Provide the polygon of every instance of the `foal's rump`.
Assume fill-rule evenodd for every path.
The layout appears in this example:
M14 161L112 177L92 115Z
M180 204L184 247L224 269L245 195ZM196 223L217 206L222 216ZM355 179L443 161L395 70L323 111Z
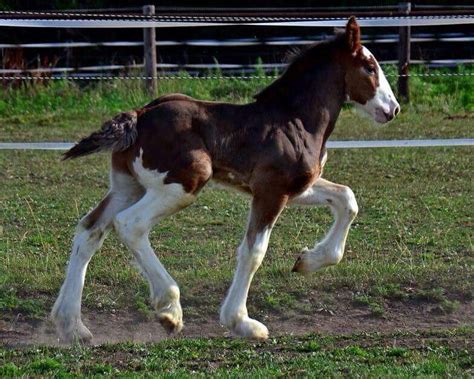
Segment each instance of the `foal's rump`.
M71 159L110 149L113 152L118 152L126 150L134 144L138 136L138 130L137 126L139 116L149 111L166 102L179 101L195 101L190 97L182 94L172 93L160 97L145 105L142 109L125 112L119 114L104 123L99 131L95 132L84 138L63 155L63 160Z

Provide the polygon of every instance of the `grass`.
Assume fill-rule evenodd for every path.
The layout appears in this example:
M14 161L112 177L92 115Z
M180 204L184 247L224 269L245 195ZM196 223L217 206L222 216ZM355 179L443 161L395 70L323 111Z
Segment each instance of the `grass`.
M322 237L333 219L327 211L315 208L289 208L284 212L273 233L269 252L251 290L251 312L277 312L293 307L304 312L311 312L301 300L306 298L309 291L315 291L314 300L321 292L359 294L372 299L370 304L381 304L385 301L420 301L440 304L446 301L469 301L472 297L473 255L471 233L468 226L472 219L472 180L466 173L473 170L472 148L434 148L430 149L410 149L344 150L332 151L325 172L326 178L350 185L356 194L361 211L351 230L344 262L339 265L306 278L289 273L299 251ZM0 247L0 310L25 311L33 315L45 315L64 277L64 268L68 258L71 240L77 220L100 200L107 188L107 155L99 155L65 163L59 162L59 152L3 151L0 155L1 176L0 193L3 234ZM182 288L183 302L191 308L191 313L205 315L216 313L234 269L234 252L242 236L247 215L248 201L246 197L207 187L196 203L185 210L163 221L152 233L151 240L158 254ZM130 256L112 234L90 264L83 302L92 309L100 302L103 308L126 307L132 298L140 310L147 298L147 289L144 281L134 268L129 265ZM371 306L374 314L382 315L383 308Z
M249 298L249 313L263 320L268 314L290 322L293 315L327 315L327 321L363 310L382 326L393 316L411 318L411 312L423 307L428 324L437 317L467 309L474 295L474 259L472 237L473 202L472 196L473 148L331 150L324 177L353 187L361 210L350 232L345 257L339 265L303 278L289 272L299 251L322 237L333 221L327 209L288 208L277 223L264 264L254 279ZM472 329L467 328L445 330L354 335L280 337L260 344L224 339L174 339L155 344L126 344L65 348L40 347L11 349L0 346L0 377L141 376L221 376L225 377L310 376L347 377L472 377ZM108 187L108 157L102 154L62 164L59 152L0 151L0 339L3 321L9 322L19 315L28 319L45 319L62 282L73 233L79 217L96 205ZM248 209L247 197L206 187L195 205L163 221L152 233L151 240L161 260L181 286L185 323L214 320L233 273L236 249L242 236ZM85 135L117 112L143 105L149 100L137 82L116 81L85 86L67 82L54 82L49 85L6 89L0 95L0 141L71 141ZM377 128L348 108L343 111L332 139L448 138L472 137L473 102L472 77L440 78L411 78L412 104L403 106L402 114L390 125ZM111 233L100 252L93 258L87 274L83 303L92 312L113 312L117 309L136 309L146 318L152 318L146 282L129 263L131 256ZM246 102L269 80L191 81L161 81L160 93L179 91L202 99Z
M63 348L42 347L17 351L0 348L0 373L2 377L36 376L55 377L118 377L186 377L190 376L209 377L316 377L362 377L366 378L387 377L448 377L467 378L471 376L474 362L472 348L468 341L474 336L471 328L446 331L415 333L371 334L343 336L331 336L309 335L302 337L282 337L263 343L250 343L245 341L216 338L212 339L170 340L148 345L127 344L107 345L87 348L83 347Z
M116 80L86 85L65 81L53 81L45 85L24 84L17 88L8 88L0 93L0 113L1 130L0 140L5 141L64 141L75 140L96 129L107 119L119 112L143 106L150 101L150 96L143 91L143 82L135 80ZM410 105L403 105L403 111L396 121L387 128L374 128L372 122L367 119L356 117L353 110L347 109L342 113L333 138L346 139L422 138L466 137L473 135L471 126L474 115L474 100L472 88L473 76L461 77L431 77L427 78L415 77L410 78L411 94L412 100ZM271 76L262 79L244 80L160 80L158 95L174 92L181 92L200 99L228 101L241 103L252 101L252 96L271 82ZM455 72L462 73L473 73L474 67L460 67ZM389 66L385 70L390 73L395 73L393 67ZM396 77L389 77L395 89ZM422 73L427 70L420 68L413 73ZM265 73L257 72L260 76L265 77Z

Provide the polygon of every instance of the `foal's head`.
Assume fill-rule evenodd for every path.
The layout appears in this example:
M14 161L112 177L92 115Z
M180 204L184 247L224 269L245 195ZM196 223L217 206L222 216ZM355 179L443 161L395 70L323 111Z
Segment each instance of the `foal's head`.
M363 110L379 123L385 123L393 119L400 111L400 107L380 66L369 50L361 45L360 36L360 29L354 17L350 17L344 32L339 33L333 38L317 43L295 56L281 77L260 92L254 97L259 101L272 101L279 100L281 104L295 102L299 105L307 100L304 96L317 94L319 98L340 103L345 99ZM308 106L313 105L309 101Z
M396 99L388 82L380 66L377 61L367 48L361 45L360 36L360 29L354 17L351 17L348 22L343 37L347 49L344 54L345 70L345 81L346 95L349 102L353 103L373 118L377 123L385 123L393 119L400 111L400 106Z

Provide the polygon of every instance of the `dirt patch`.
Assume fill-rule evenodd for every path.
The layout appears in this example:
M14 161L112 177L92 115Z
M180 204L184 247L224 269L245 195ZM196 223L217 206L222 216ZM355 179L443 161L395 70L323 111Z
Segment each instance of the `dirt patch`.
M308 333L318 333L324 335L346 335L370 333L392 334L398 332L415 332L442 330L447 330L473 324L474 320L474 307L472 302L461 303L457 310L449 314L442 314L435 312L436 306L430 303L418 302L394 302L386 305L384 317L374 317L371 311L366 307L355 307L349 302L342 302L332 315L323 310L312 315L301 316L296 314L291 317L280 318L268 317L267 325L273 334L289 334L300 335ZM460 340L460 345L465 343ZM417 341L419 346L422 341Z
M320 310L311 315L292 312L262 315L258 318L268 326L271 336L294 335L301 335L309 333L319 333L325 335L381 332L385 333L448 329L474 324L474 307L472 302L463 303L451 314L440 314L433 311L433 304L395 302L386 307L385 317L374 317L366 307L354 307L351 301L340 301L338 307L331 312ZM179 336L168 336L156 319L148 319L135 310L118 311L113 313L93 311L85 309L83 313L83 320L94 335L93 344L128 342L156 342L169 338L186 338L230 336L229 332L219 325L218 317L198 317L186 318L186 309L184 309L185 317L185 328ZM54 346L61 345L50 320L31 320L19 314L6 316L0 323L0 343L7 346L47 345Z

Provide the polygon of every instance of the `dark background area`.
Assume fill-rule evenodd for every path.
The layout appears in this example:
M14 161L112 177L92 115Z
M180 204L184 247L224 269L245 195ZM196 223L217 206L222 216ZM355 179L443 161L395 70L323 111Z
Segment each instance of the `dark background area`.
M132 47L98 47L58 48L29 48L1 49L3 69L14 67L24 69L43 67L78 67L115 64L124 65L141 63L143 59L143 50L142 46ZM247 65L256 63L260 58L265 63L281 63L292 44L286 45L274 45L268 44L256 46L229 47L215 46L158 46L158 61L163 63L192 64L234 63ZM316 40L333 34L333 28L325 28L225 26L227 27L171 28L157 29L157 41L168 41L249 39L260 41L294 38L299 39ZM143 33L141 29L72 29L18 28L0 27L0 43L13 44L56 42L97 42L120 41L143 41ZM398 1L270 1L178 1L160 0L156 5L160 7L157 13L164 12L163 7L256 7L300 7L303 12L305 7L312 7L332 9L343 7L340 11L350 13L350 7L372 6L361 11L368 12L377 10L377 6L392 6L395 11L398 5ZM152 2L98 0L94 1L77 1L73 0L29 1L0 0L0 10L53 10L114 8L113 13L140 13L141 6ZM434 42L412 43L412 59L417 60L452 59L474 59L474 42ZM474 37L474 26L456 26L422 27L412 27L412 36L461 36ZM367 45L381 61L392 61L397 59L398 52L396 43L369 43ZM363 28L363 38L370 39L384 37L397 38L399 28ZM464 6L474 11L474 1L430 1L412 1L414 10L418 6L434 5L439 6ZM130 10L119 10L124 7L137 7ZM108 13L105 9L100 13Z
M341 6L345 7L354 6L374 6L397 5L399 1L361 0L363 1L319 0L274 0L270 1L258 0L238 0L214 1L210 0L206 1L202 0L161 0L154 5L177 7L218 7L222 8L231 7L328 7ZM3 0L0 3L0 8L4 10L48 10L71 9L108 8L133 7L138 7L155 2L116 0L40 0L33 1ZM430 0L426 1L411 1L415 5L460 5L465 6L474 5L472 0L458 0L454 1L444 0Z

